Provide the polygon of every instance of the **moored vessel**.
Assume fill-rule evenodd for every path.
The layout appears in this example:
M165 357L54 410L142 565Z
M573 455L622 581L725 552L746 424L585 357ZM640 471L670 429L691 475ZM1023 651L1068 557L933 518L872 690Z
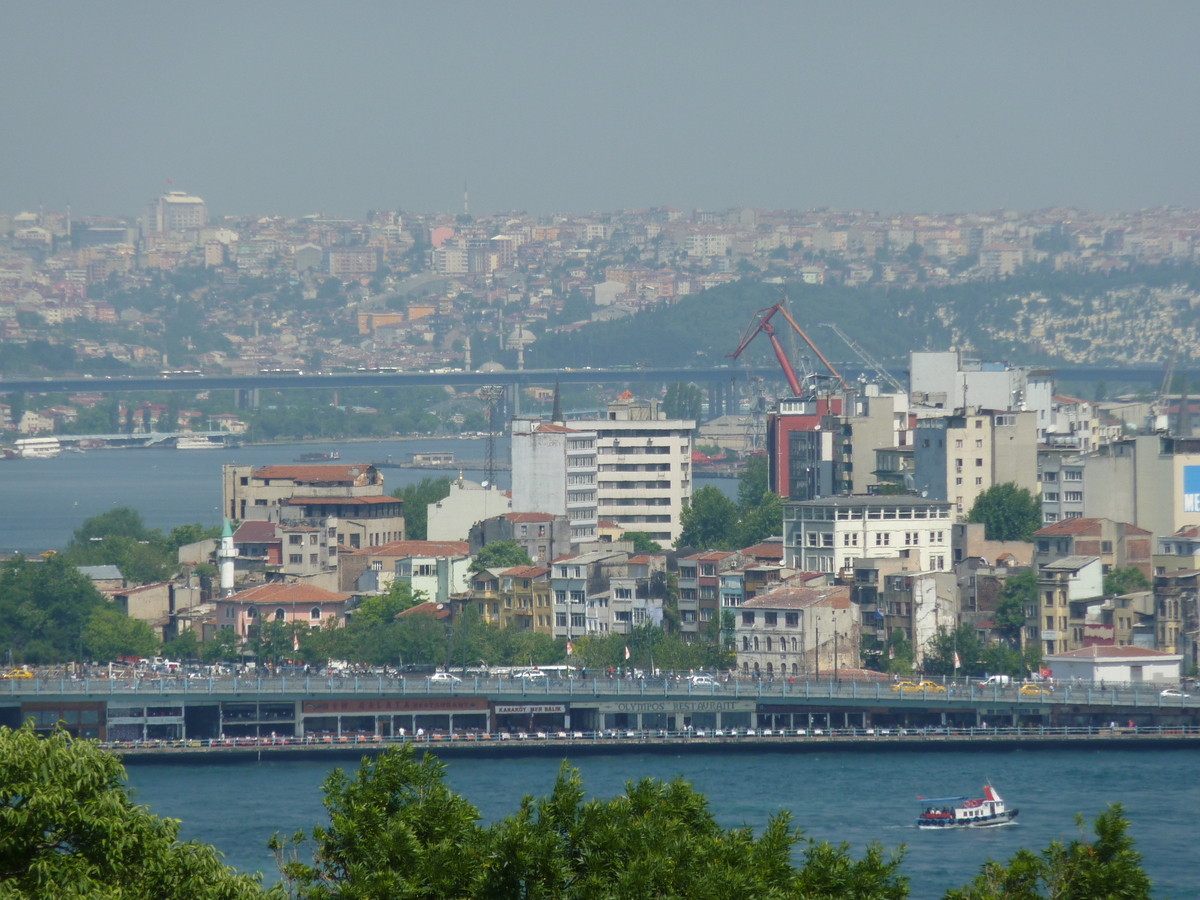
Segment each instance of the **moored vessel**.
M990 784L984 784L984 798L974 799L962 797L933 799L918 798L924 807L917 821L918 828L929 830L942 829L995 827L1011 824L1018 813L1018 809L1008 809L1002 797Z
M14 442L14 450L21 458L30 459L47 459L59 456L62 450L62 446L57 438L49 437L33 438L19 439Z

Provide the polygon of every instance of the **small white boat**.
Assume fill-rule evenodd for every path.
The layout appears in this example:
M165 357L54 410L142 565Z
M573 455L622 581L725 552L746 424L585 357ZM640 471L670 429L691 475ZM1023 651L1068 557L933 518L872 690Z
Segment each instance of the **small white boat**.
M1007 809L1005 801L991 785L987 784L983 788L985 797L978 799L963 798L919 799L923 807L917 821L918 828L925 830L996 827L1011 824L1019 812L1017 809Z

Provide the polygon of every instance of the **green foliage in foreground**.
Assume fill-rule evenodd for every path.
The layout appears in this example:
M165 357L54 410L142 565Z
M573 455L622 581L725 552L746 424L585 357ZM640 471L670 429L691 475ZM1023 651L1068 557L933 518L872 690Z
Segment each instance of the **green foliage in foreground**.
M86 898L222 900L283 896L281 891L264 892L258 879L238 873L223 863L217 850L200 842L178 842L178 821L159 818L132 803L119 759L90 742L73 740L62 731L41 739L28 729L16 731L0 727L0 898Z
M41 739L30 729L0 729L0 900L53 897L83 900L149 900L171 896L191 900L463 900L601 900L761 898L775 900L906 900L909 880L900 872L904 848L890 854L874 843L857 859L848 848L806 839L781 812L757 837L751 828L722 829L702 796L680 778L668 783L647 779L629 782L623 795L610 800L587 800L579 774L564 763L549 797L523 800L517 812L484 828L477 809L446 786L444 766L429 754L419 758L411 744L364 760L353 776L336 769L323 784L328 823L272 841L284 882L266 891L257 877L235 873L208 844L178 841L178 824L133 805L119 759L88 741L74 740L61 731ZM1021 849L1007 864L989 861L970 884L945 894L946 900L1150 900L1150 885L1118 804L1096 818L1094 841L1084 835L1067 844L1054 842L1040 854Z

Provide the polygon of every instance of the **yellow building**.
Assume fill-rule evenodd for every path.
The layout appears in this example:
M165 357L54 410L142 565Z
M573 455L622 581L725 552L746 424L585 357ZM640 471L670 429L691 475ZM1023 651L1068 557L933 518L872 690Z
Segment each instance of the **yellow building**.
M553 635L553 619L552 598L549 577L551 569L545 567L524 566L511 568L483 570L472 577L470 593L457 599L460 610L475 604L479 615L490 624L503 628L511 626L524 631Z

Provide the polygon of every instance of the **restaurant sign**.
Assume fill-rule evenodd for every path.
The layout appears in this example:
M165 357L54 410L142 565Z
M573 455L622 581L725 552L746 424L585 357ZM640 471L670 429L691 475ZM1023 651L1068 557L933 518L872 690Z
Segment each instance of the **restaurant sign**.
M312 700L303 702L303 713L328 715L347 714L397 713L446 713L476 711L485 712L488 707L488 699L476 697L407 697L400 698Z
M566 712L566 704L542 704L540 705L497 705L493 706L493 712L498 715L521 714L561 714Z

